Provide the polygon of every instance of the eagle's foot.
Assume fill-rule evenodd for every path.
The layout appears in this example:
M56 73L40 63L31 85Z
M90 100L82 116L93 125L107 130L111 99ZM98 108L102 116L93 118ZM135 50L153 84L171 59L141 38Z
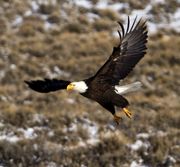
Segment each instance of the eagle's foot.
M112 115L114 116L114 120L118 126L120 122L121 119L122 121L122 118L121 117L116 115L117 114Z
M132 118L132 114L127 108L123 108L123 112L125 113L128 118Z

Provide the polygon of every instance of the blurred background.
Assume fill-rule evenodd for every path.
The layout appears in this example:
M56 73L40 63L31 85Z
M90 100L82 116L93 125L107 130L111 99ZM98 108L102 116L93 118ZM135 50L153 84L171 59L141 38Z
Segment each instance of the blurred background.
M0 166L37 167L160 167L180 167L180 96L180 17L180 0L143 0L139 1L129 0L63 0L0 0ZM130 120L122 114L123 119L118 128L112 125L112 115L97 104L76 94L63 91L46 94L40 94L32 91L24 84L23 80L29 80L47 78L53 78L73 80L81 80L94 74L110 55L113 47L117 45L119 40L117 32L119 28L117 21L125 23L129 14L131 21L137 16L147 19L149 37L147 54L123 83L129 83L139 80L144 84L143 89L139 92L126 96L131 104L129 108L133 113L133 118Z

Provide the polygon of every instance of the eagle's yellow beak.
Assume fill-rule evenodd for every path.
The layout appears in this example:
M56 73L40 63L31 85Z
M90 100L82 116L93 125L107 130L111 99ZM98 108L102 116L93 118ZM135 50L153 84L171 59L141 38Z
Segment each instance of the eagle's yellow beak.
M70 83L67 87L67 89L66 87L67 91L70 91L74 89L74 85Z

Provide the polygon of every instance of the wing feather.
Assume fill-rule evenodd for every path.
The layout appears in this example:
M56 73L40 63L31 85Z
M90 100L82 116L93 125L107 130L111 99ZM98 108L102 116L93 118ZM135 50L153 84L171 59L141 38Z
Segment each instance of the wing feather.
M35 91L42 93L46 93L59 90L64 89L66 89L67 85L71 82L69 81L67 81L55 79L45 79L43 80L38 80L28 81L24 81L29 87L30 88Z
M127 34L129 30L130 20L128 15L128 21L127 25L126 34Z
M98 70L94 77L96 77L107 82L108 82L113 85L118 84L120 80L125 78L139 61L145 55L147 47L146 47L148 35L147 34L147 30L146 21L143 21L143 19L139 19L137 22L137 16L134 20L131 26L130 25L130 20L128 16L127 26L126 30L121 22L118 22L119 25L121 29L121 32L118 30L120 41L119 45L116 48L115 46L111 55L104 65Z
M122 32L122 37L124 37L125 33L124 27L121 22L118 22L121 28Z

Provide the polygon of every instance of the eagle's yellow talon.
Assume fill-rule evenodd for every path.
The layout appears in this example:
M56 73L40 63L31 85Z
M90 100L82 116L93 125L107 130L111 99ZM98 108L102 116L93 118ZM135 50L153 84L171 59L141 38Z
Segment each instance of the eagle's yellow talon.
M118 126L119 124L119 122L122 118L121 117L116 115L115 113L114 115L114 120Z
M127 117L132 118L132 114L127 108L123 108L123 112L125 113Z

